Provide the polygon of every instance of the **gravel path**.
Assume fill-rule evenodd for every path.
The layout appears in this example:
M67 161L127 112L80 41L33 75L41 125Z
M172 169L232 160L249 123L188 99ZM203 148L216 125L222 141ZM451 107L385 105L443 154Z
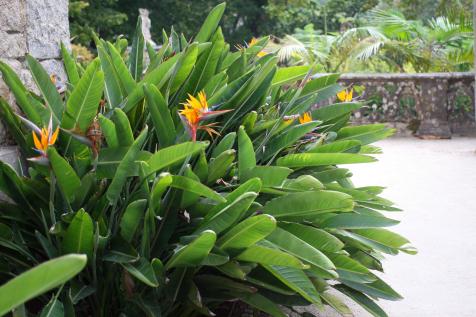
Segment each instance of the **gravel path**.
M383 196L394 201L405 212L392 214L403 222L393 229L410 239L419 252L416 256L401 254L395 257L390 257L384 263L386 281L405 297L404 301L395 302L381 301L381 305L391 317L472 317L476 316L476 138L457 138L450 140L421 140L414 138L393 138L379 143L384 152L377 163L351 166L355 186L374 185L387 186ZM369 316L369 313L358 310L356 317Z

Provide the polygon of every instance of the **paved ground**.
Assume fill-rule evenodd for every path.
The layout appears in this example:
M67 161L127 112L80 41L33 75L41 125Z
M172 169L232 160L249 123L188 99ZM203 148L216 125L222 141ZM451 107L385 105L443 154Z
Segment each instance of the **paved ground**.
M413 138L394 138L378 143L384 150L377 163L351 166L356 186L373 185L382 185L388 187L383 196L396 202L405 212L398 214L391 214L403 222L393 229L410 239L419 251L419 255L413 256L404 254L388 258L383 265L386 270L385 280L405 297L404 301L394 302L380 302L391 317L476 317L476 138L457 138L450 140L421 140ZM366 312L358 310L356 317L369 316Z

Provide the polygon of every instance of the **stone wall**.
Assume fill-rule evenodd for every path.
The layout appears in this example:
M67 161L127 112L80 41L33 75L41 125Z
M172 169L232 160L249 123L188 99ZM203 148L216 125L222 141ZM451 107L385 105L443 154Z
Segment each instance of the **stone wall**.
M59 45L62 41L67 47L69 44L68 0L0 0L0 60L11 66L19 75L28 88L37 91L25 62L25 55L29 54L38 59L48 72L57 76L61 82L66 79L62 64L59 59L60 54ZM0 76L0 95L14 105L13 99L6 86ZM0 146L12 143L11 142L0 120Z
M341 76L341 84L345 86L362 86L366 88L359 97L367 102L367 106L354 114L354 122L361 123L386 122L398 128L401 133L408 134L412 132L421 137L449 138L453 134L460 134L464 135L476 133L474 101L474 73L430 73L426 74L346 74Z

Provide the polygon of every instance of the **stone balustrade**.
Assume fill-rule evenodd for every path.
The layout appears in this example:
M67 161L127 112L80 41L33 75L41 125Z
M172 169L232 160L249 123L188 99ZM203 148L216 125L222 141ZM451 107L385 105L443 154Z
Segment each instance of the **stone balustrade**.
M359 97L367 101L366 106L354 114L353 121L359 123L386 122L403 130L412 131L418 136L425 138L450 138L452 134L460 134L464 135L476 133L475 114L474 87L475 77L474 73L425 73L423 74L345 74L341 76L340 83L345 86L362 86L366 88Z

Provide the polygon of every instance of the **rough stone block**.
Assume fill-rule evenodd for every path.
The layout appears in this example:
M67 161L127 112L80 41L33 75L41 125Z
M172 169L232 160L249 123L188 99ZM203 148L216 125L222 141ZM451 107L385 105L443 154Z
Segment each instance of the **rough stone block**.
M52 74L56 75L57 79L57 81L61 83L65 83L67 80L67 76L65 71L63 65L62 61L54 59L47 59L49 60L44 60L40 62L43 67L44 67L48 74L52 75Z
M59 45L60 42L69 43L69 37L68 6L68 0L26 0L27 36L28 51L33 56L41 59L56 58L60 56Z
M23 32L25 29L25 20L26 22L24 6L22 0L0 0L0 30L7 31L12 31Z
M13 33L0 30L0 57L7 58L11 58L22 57L26 54L27 50L26 39L24 33L14 32Z

